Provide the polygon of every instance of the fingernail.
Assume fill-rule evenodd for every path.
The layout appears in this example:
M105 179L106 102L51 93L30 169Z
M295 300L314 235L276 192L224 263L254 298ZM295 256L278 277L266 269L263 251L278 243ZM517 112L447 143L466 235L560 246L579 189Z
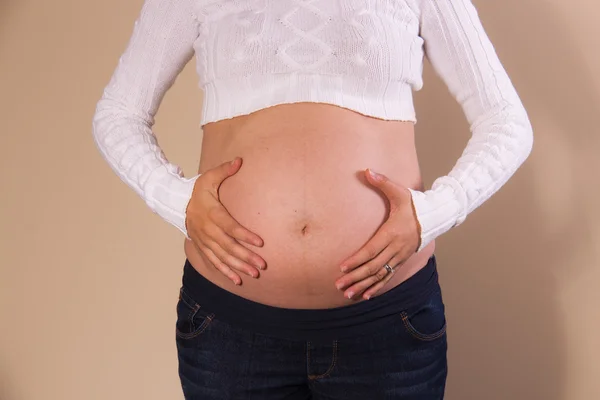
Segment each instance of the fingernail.
M369 172L374 179L380 181L382 180L382 176L379 174L369 169Z
M344 285L343 283L337 283L336 286L337 289L340 290L341 290Z
M340 268L342 272L346 272L347 270L347 266L343 265L345 266L343 266Z
M368 300L370 299L371 295L365 295L365 299Z
M351 299L354 294L351 290L349 293L348 291L348 298Z

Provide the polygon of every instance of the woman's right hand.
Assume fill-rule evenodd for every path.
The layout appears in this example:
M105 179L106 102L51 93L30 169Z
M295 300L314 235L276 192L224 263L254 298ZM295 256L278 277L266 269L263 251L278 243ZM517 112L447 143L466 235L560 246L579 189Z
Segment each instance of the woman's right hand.
M186 227L189 237L200 251L202 251L217 269L232 280L237 285L241 285L241 278L237 272L242 272L256 278L260 275L255 265L262 269L266 267L265 261L258 255L239 243L237 239L256 246L263 246L263 241L259 236L240 225L229 213L219 200L218 190L223 180L236 173L241 165L241 158L237 157L232 161L226 162L201 174L196 180L191 198L186 211Z

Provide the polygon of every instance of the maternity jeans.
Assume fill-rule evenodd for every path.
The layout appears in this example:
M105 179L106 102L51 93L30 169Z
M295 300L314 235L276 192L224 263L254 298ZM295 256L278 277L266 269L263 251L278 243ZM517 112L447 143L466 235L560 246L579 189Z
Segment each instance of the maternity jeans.
M281 400L285 399L346 400L443 400L447 371L447 341L445 311L436 266L436 257L432 256L425 267L403 283L384 293L350 305L323 309L296 309L275 307L248 300L217 286L198 273L186 259L177 305L176 338L179 376L186 400Z

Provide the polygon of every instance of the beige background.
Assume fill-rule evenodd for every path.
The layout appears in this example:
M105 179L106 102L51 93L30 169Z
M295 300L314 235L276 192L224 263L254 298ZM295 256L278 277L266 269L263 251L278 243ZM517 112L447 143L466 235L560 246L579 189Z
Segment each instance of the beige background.
M0 168L0 400L148 399L182 399L177 373L174 337L175 305L184 259L181 234L150 212L141 200L113 174L92 143L91 123L94 107L123 50L143 1L0 0L0 119L2 126ZM598 2L582 0L477 0L481 18L532 119L536 134L533 154L510 182L460 227L438 239L437 253L449 320L450 362L447 399L600 400L600 231L599 186L600 68ZM427 185L453 165L468 137L467 125L457 105L426 64L424 89L416 97L419 122L417 126L418 147ZM155 127L167 155L191 175L196 169L202 137L198 127L201 98L192 61L164 100Z

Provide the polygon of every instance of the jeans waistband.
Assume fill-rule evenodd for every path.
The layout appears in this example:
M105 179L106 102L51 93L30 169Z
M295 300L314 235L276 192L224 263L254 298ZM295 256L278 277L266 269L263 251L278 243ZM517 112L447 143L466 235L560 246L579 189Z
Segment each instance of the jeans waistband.
M368 300L362 300L356 303L339 307L316 309L285 308L268 305L250 300L228 291L214 284L196 271L187 259L184 266L182 284L186 292L207 311L215 314L215 319L241 328L268 335L295 340L330 340L343 337L348 337L371 333L381 329L402 311L422 300L439 288L436 260L435 255L432 255L425 266L410 278L393 288Z

